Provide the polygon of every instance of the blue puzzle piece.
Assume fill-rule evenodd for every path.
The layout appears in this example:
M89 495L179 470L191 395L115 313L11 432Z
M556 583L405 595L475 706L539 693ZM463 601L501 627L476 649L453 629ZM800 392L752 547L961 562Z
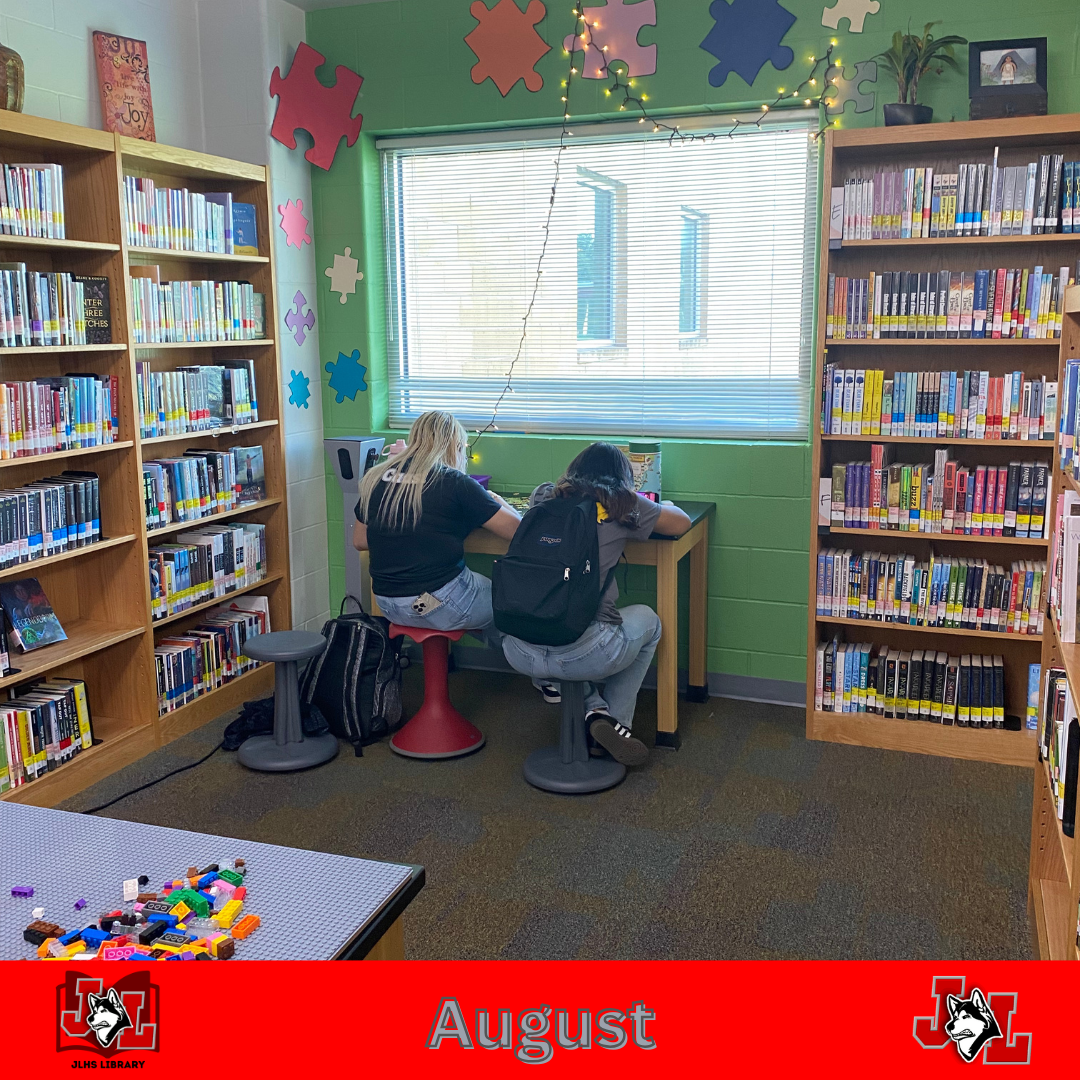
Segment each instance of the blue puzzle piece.
M307 408L310 395L309 385L310 379L300 371L292 370L289 386L290 393L289 402L297 407Z
M723 0L714 0L709 11L716 23L700 47L712 54L721 62L710 70L709 81L714 88L723 85L730 73L735 72L750 86L766 62L771 62L778 71L792 65L794 55L792 49L780 43L796 20L796 16L785 9L775 0L734 0L730 4Z
M341 404L346 396L355 401L356 393L369 389L365 380L366 367L359 363L360 351L355 348L350 355L339 352L338 359L325 365L325 370L330 373L329 387L336 392L336 402Z

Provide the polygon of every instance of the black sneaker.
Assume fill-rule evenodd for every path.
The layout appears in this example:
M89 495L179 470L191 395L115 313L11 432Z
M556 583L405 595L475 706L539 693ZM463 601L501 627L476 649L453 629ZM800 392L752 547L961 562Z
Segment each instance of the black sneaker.
M561 704L561 691L559 686L550 684L541 684L540 689L541 693L545 702L549 704Z
M590 735L617 761L627 766L636 766L644 764L648 757L648 749L642 741L634 737L629 729L622 725L605 712L594 711L587 714L586 727Z

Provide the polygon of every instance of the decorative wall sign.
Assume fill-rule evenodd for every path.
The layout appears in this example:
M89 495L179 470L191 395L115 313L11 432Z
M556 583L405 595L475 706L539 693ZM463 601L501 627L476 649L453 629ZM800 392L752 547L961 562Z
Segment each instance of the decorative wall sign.
M618 60L626 69L625 74L630 77L655 74L657 65L657 48L655 44L643 46L638 43L639 32L646 25L656 26L655 0L643 0L630 5L621 0L611 0L605 8L583 8L584 17L591 30L591 39L601 51L589 50L582 65L582 73L586 78L601 79L608 77L610 65ZM584 51L580 36L571 34L564 39L564 48L571 52Z
M346 304L347 296L355 293L357 282L363 279L363 273L358 271L358 261L351 256L351 247L345 247L343 254L335 254L333 265L324 270L325 276L331 279L330 291L339 293L340 304Z
M299 250L304 243L312 244L312 239L307 230L309 222L302 212L303 208L303 200L289 201L284 205L280 205L276 208L281 216L280 226L287 236L287 246L296 246Z
M349 355L339 352L337 360L326 364L324 369L330 373L329 387L336 392L336 403L341 404L346 396L355 401L357 393L369 389L365 379L366 367L359 363L360 353L358 349L354 349Z
M325 170L331 167L341 138L345 137L347 147L355 144L362 126L362 115L352 116L352 110L363 80L361 76L341 64L335 68L336 84L332 87L325 87L316 76L316 69L325 63L325 57L304 42L298 46L287 77L281 77L280 68L275 67L270 83L270 95L278 97L279 101L271 129L271 136L290 149L296 149L295 130L300 127L311 134L315 144L304 155L308 161Z
M105 130L148 141L156 141L146 42L96 30L93 35L94 50L102 109L102 121Z
M490 10L482 0L474 0L469 10L479 25L463 39L478 58L471 71L472 82L479 84L490 77L504 98L519 80L523 80L527 89L535 93L543 87L543 79L534 66L551 48L534 28L546 15L546 6L539 0L531 0L523 13L514 0L501 0Z
M293 301L295 309L288 312L284 319L285 324L292 333L297 344L303 345L307 333L316 325L316 317L313 311L309 308L307 312L303 314L303 309L307 304L306 296L299 290L294 294Z
M779 71L790 66L794 58L792 49L780 43L796 20L796 16L784 8L775 0L734 0L730 4L723 0L713 0L709 10L716 23L700 47L713 54L720 62L710 70L709 81L714 88L723 85L730 73L735 72L750 86L766 62L771 62Z

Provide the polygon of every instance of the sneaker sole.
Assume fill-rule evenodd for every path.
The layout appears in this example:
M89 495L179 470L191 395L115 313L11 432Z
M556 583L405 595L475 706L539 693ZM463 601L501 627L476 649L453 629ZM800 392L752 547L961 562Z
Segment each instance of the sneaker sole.
M626 766L638 766L644 764L648 757L648 749L643 742L633 737L627 739L617 734L613 726L606 720L595 720L590 727L590 733L596 742L611 754L615 760Z

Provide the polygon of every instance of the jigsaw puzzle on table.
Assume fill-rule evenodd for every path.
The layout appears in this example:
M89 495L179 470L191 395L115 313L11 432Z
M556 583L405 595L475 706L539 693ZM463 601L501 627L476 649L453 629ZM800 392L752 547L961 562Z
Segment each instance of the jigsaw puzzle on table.
M234 859L230 867L215 862L202 869L191 865L184 876L165 882L158 891L149 891L150 878L145 874L122 882L122 900L111 910L96 916L84 925L68 931L54 919L84 923L87 902L83 897L73 901L71 917L38 906L22 935L42 960L225 960L233 958L237 943L246 939L261 926L259 915L245 912L247 868L243 859ZM12 886L11 896L30 900L34 893L33 885Z

